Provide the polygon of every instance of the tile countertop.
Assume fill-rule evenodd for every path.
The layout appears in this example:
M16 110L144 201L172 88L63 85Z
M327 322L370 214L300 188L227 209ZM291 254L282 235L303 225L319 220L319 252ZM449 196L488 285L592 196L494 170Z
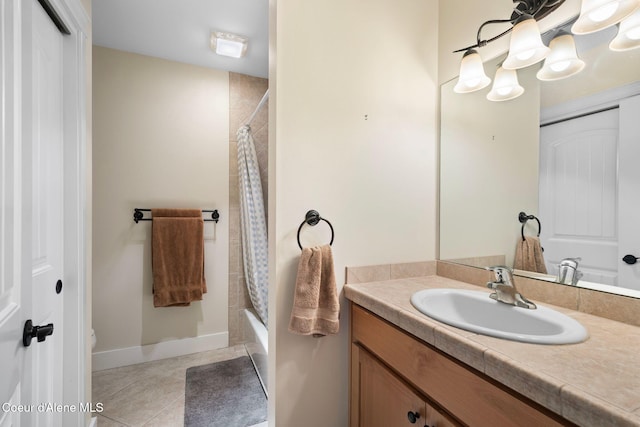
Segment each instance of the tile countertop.
M480 290L477 286L439 276L423 277L344 285L345 297L411 334L577 424L587 426L640 426L640 328L622 323L536 301L537 304L550 307L575 318L588 330L590 337L583 343L567 345L546 345L522 343L477 334L443 324L424 315L412 306L409 299L414 292L430 288L454 288Z

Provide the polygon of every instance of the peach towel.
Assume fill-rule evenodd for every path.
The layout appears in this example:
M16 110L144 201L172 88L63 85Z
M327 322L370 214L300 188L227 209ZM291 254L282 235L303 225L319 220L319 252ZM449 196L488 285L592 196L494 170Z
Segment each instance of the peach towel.
M294 301L288 330L293 333L318 337L339 333L339 313L340 309L335 277L332 251L329 245L303 249L299 262L294 297Z
M537 237L526 236L524 241L519 238L518 241L514 263L514 269L536 272L546 274L547 272L543 256L542 249L539 238Z
M188 306L193 301L202 300L203 294L207 291L204 273L204 224L201 210L191 209L152 209L152 263L154 307L181 306Z

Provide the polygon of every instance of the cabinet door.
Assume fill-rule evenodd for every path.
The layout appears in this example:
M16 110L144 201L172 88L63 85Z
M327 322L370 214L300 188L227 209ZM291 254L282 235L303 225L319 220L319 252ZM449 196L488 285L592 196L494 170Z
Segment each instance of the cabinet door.
M453 420L447 415L436 408L426 403L426 420L423 425L426 427L457 427L461 424L459 424Z
M365 427L386 427L418 425L423 427L426 413L426 405L425 401L384 366L368 353L360 348L359 355L359 426ZM413 413L416 419L414 423L410 422L409 412Z

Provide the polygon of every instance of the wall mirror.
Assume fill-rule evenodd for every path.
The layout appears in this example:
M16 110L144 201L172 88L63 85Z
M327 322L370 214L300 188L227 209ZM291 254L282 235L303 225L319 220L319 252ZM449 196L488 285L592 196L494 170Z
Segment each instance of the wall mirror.
M523 95L510 101L492 102L485 98L492 85L477 92L462 94L454 93L455 79L441 86L440 190L439 259L481 268L498 264L513 266L516 247L523 234L533 236L540 234L546 273L517 269L515 274L558 283L558 265L565 258L579 258L578 269L582 275L575 285L640 298L640 261L631 265L621 261L624 255L640 256L640 107L640 48L616 53L607 48L617 31L615 26L597 33L575 37L578 54L587 64L581 73L563 80L543 82L535 77L542 63L518 71L518 80L525 90ZM492 77L504 56L485 62L486 74ZM523 224L518 220L521 211L540 220L528 220Z

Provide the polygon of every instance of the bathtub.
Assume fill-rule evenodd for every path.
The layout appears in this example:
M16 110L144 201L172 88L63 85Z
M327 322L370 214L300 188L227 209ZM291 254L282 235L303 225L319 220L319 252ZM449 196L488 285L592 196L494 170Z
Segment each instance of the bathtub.
M267 366L268 344L268 334L267 329L254 311L250 309L245 309L245 319L244 323L246 344L245 342L245 347L253 363L265 393L268 397L267 388Z

